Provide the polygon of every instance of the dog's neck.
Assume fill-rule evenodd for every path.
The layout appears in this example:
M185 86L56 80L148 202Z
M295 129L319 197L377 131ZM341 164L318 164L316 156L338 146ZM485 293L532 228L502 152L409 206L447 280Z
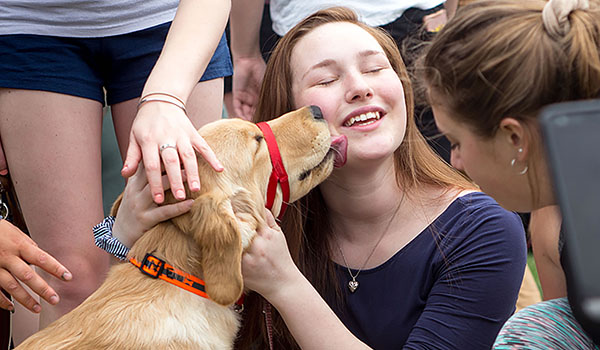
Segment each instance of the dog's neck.
M159 224L145 233L131 248L130 255L140 262L143 259L146 253L151 253L159 258L164 260L175 267L203 279L199 258L200 254L195 243L190 236L185 234L180 230L171 222L167 221ZM165 239L165 232L169 232L169 237Z

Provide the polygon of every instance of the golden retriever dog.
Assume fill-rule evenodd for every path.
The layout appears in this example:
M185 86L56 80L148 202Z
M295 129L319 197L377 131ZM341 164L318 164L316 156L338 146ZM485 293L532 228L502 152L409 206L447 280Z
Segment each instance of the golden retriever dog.
M203 159L198 159L201 182L201 191L187 194L194 199L193 207L188 213L159 224L148 231L135 243L127 257L141 262L147 253L151 253L173 267L204 280L208 299L160 279L148 276L130 262L114 265L101 287L79 306L25 341L17 349L49 350L58 349L116 349L120 350L167 349L231 349L241 320L232 305L243 293L241 266L242 252L251 242L258 228L265 224L264 211L267 188L272 170L269 151L262 132L255 124L239 119L225 119L205 125L199 132L212 148L226 169L222 173L215 172ZM317 107L305 107L268 122L277 142L289 180L290 202L295 201L321 182L331 173L335 162L345 162L345 137L331 137L326 123ZM282 205L282 190L278 188L272 212L277 216ZM112 209L114 216L119 204L118 199ZM171 194L166 201L175 202Z

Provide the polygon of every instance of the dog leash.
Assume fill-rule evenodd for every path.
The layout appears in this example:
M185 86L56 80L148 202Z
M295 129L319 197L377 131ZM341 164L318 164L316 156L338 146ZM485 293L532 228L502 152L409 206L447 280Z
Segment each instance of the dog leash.
M281 219L287 207L287 203L289 202L290 192L288 176L283 163L275 137L269 125L265 122L260 122L256 124L262 132L269 151L270 158L273 168L270 177L267 190L267 197L266 206L268 210L272 209L278 184L281 185L282 193L283 196L282 203L278 219Z
M267 209L271 210L273 206L278 183L281 187L283 197L280 212L277 219L281 220L289 202L290 190L289 185L289 181L275 137L269 125L265 122L260 122L256 124L262 132L269 151L270 158L273 168L270 177L267 190L267 200L265 205ZM263 300L263 313L265 316L265 323L268 341L270 350L274 349L273 340L273 331L271 305L268 301Z
M130 262L140 270L144 274L156 279L160 279L200 296L205 298L210 299L205 290L205 283L202 279L175 268L161 259L148 252L140 263L134 258L130 258ZM244 297L243 293L239 300L235 302L234 310L240 314L243 310L243 303Z
M272 320L271 305L267 300L263 299L263 313L265 316L265 323L267 332L267 336L270 350L273 350L274 346L273 345L273 333Z

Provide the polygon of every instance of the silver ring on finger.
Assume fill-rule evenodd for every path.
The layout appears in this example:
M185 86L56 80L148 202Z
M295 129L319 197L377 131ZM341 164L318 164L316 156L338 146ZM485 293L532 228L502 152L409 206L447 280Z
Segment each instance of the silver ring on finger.
M168 143L164 143L166 144L162 144L159 148L161 154L165 149L172 148L176 150L177 148L175 144Z

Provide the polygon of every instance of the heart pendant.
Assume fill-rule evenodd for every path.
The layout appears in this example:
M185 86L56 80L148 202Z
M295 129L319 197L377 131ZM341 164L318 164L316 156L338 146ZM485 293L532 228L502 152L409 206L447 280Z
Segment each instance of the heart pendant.
M351 293L354 293L358 287L359 285L358 281L352 280L348 282L348 287Z

